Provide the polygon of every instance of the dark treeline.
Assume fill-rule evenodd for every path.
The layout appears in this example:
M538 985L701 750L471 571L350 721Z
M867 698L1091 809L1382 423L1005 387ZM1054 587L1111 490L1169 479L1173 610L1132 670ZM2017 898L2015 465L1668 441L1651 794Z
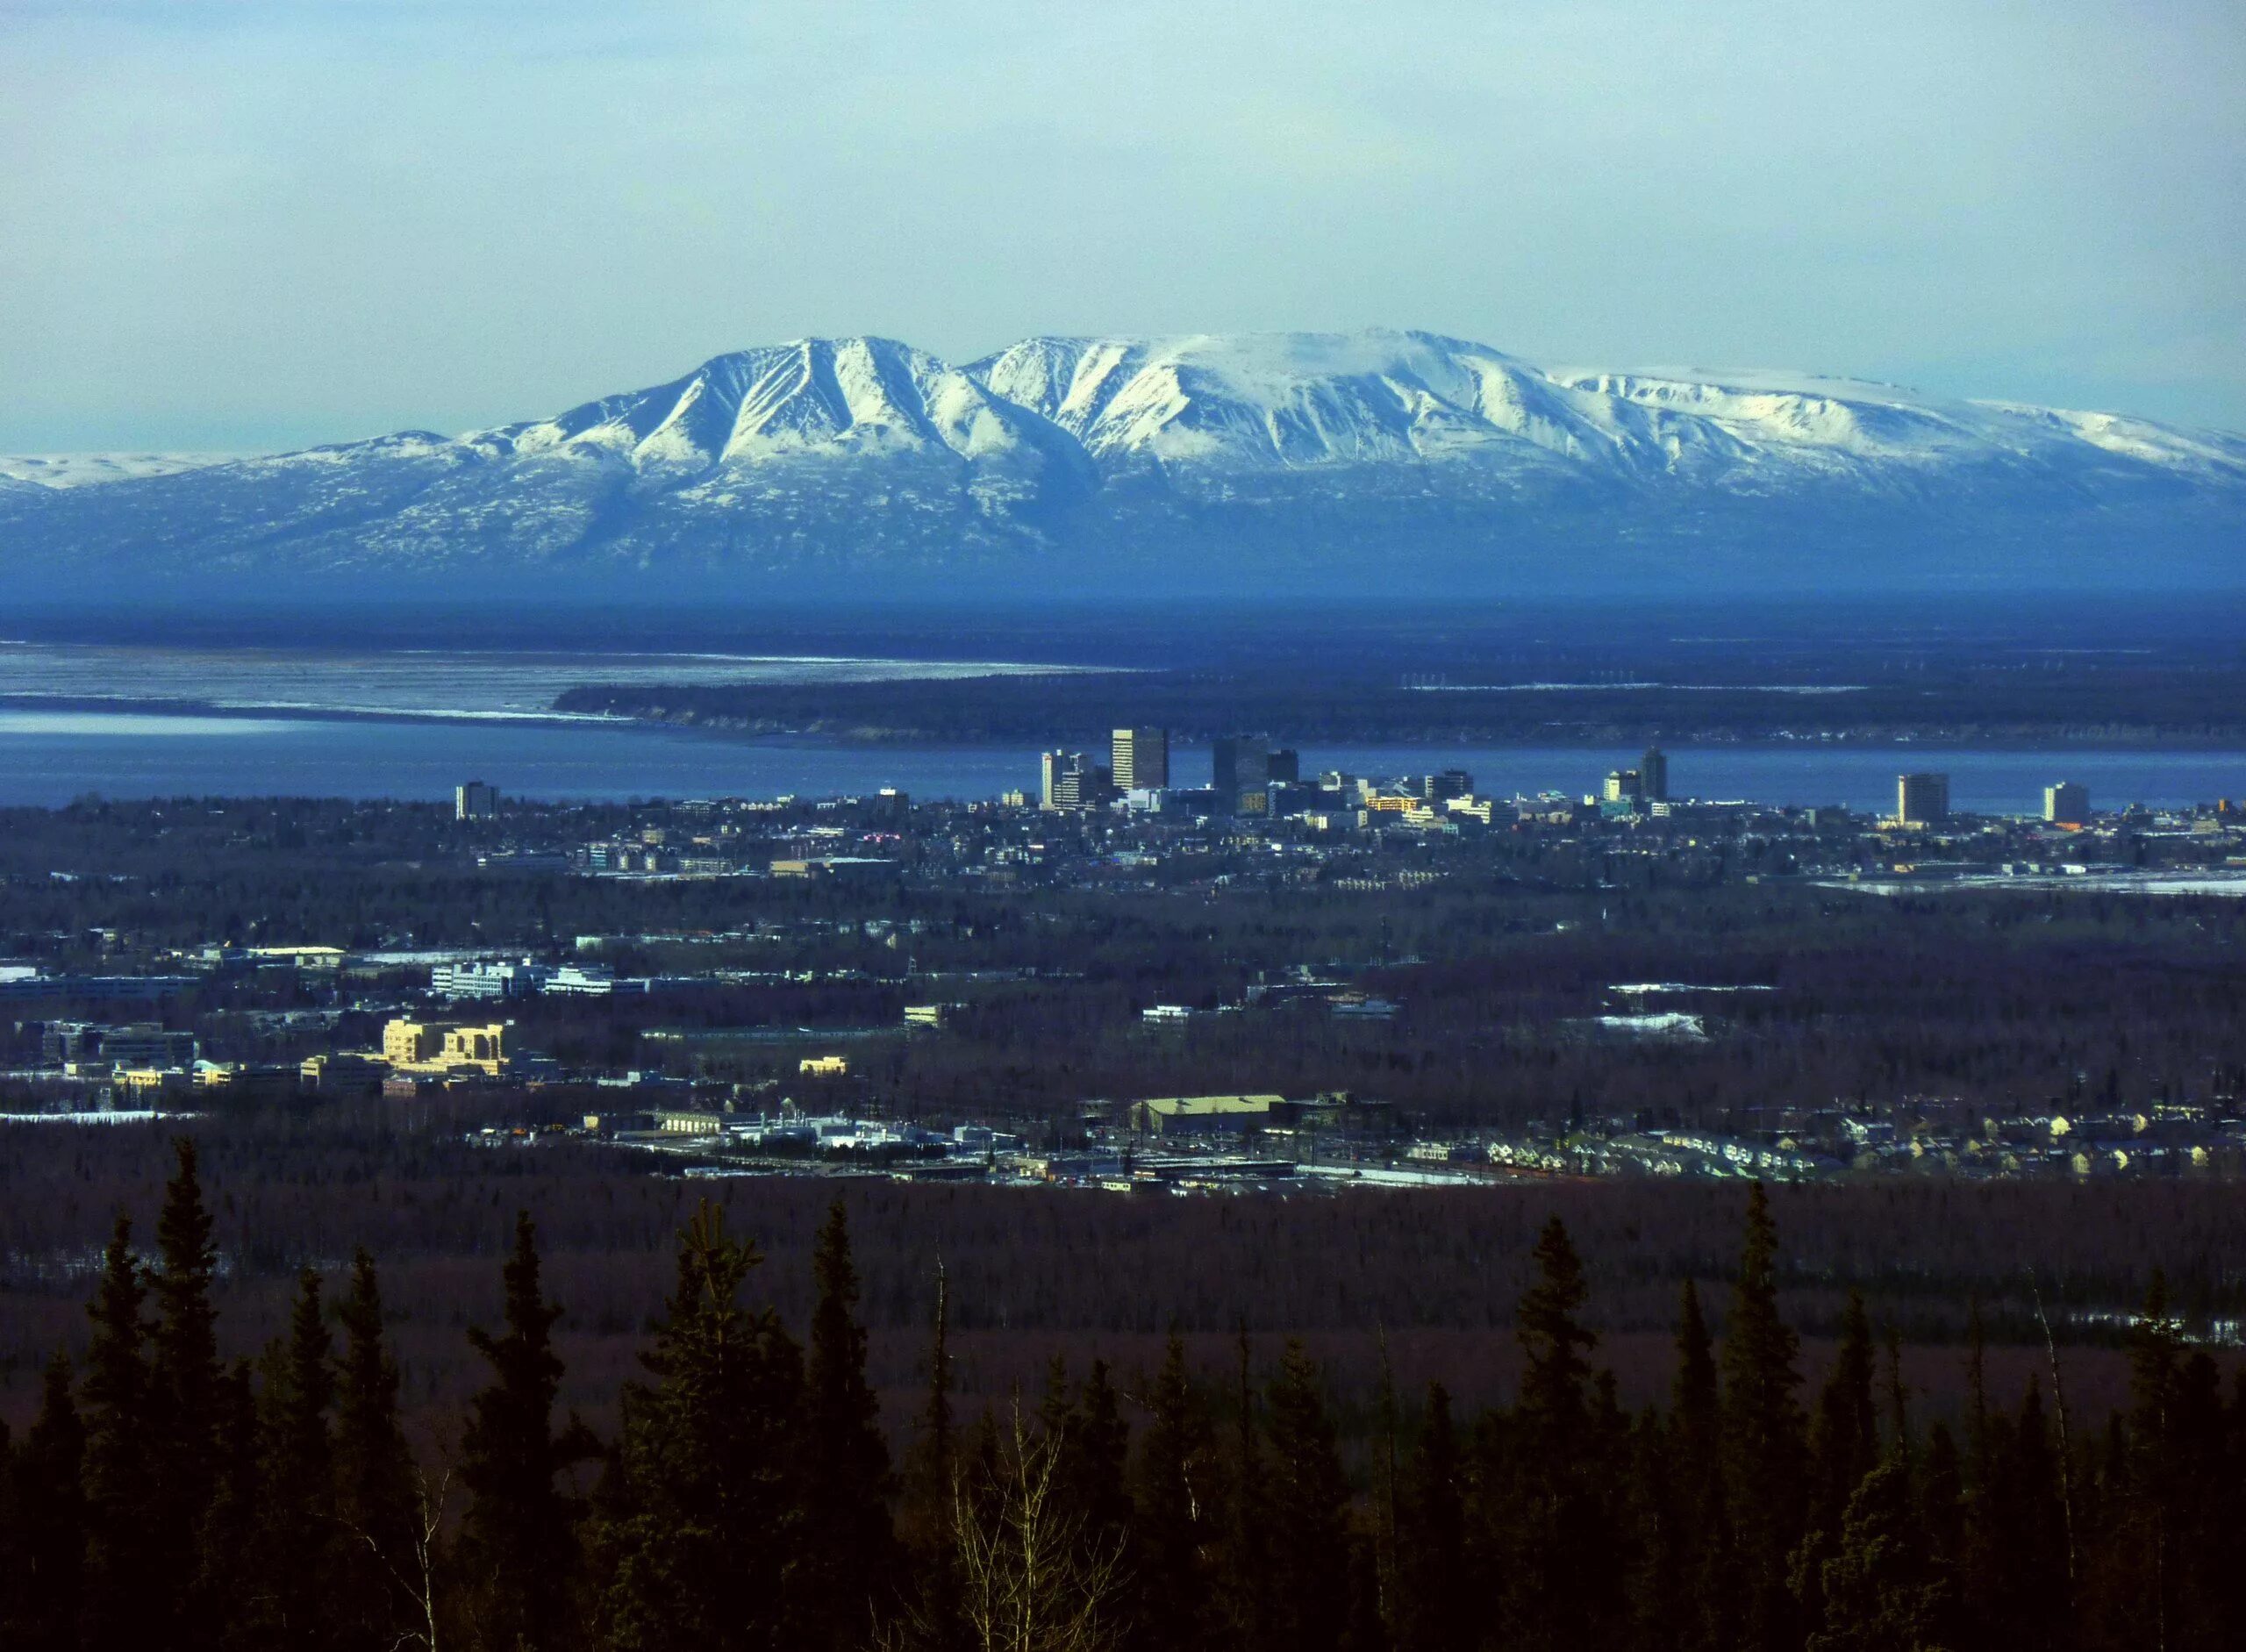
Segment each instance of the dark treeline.
M1747 740L1813 731L1859 739L2216 740L2237 738L2246 673L2234 658L2182 669L2164 660L1970 660L1819 654L1798 657L1577 662L1575 686L1525 693L1488 685L1550 678L1550 664L1506 655L1433 673L1426 663L1378 671L1337 669L1329 662L1306 670L1193 671L804 684L597 684L567 690L555 703L561 711L627 715L740 733L885 740L1096 744L1119 721L1164 726L1191 740L1248 729L1305 745L1376 743L1629 744L1651 739ZM1849 691L1806 697L1756 690L1771 683L1845 684ZM1441 681L1443 692L1422 692L1402 679Z
M1594 1291L1586 1313L1631 1404L1666 1384L1661 1342L1685 1279L1713 1290L1729 1265L1735 1189L1712 1183L1572 1183L1323 1197L1184 1199L1077 1191L916 1184L865 1176L840 1183L854 1216L874 1383L893 1418L909 1407L932 1254L951 1268L962 1392L980 1403L1026 1375L1056 1346L1150 1368L1173 1322L1205 1364L1239 1321L1261 1336L1302 1335L1326 1362L1351 1429L1360 1428L1377 1377L1367 1327L1386 1325L1403 1380L1444 1375L1461 1400L1490 1398L1513 1377L1509 1315L1538 1220L1554 1212L1567 1220ZM409 1410L447 1415L474 1386L477 1365L461 1336L483 1309L508 1212L527 1205L540 1213L549 1276L573 1311L556 1334L570 1363L566 1398L596 1417L607 1407L666 1269L672 1237L705 1191L770 1256L766 1291L791 1319L809 1312L808 1258L834 1182L784 1176L687 1182L625 1150L560 1139L488 1149L461 1138L485 1103L474 1095L422 1103L342 1105L206 1118L197 1125L218 1248L226 1352L249 1353L284 1323L302 1267L335 1268L362 1243L382 1256ZM2088 1397L2112 1398L2119 1378L2104 1347L2164 1266L2175 1312L2200 1333L2246 1315L2246 1203L2221 1181L1970 1182L1902 1178L1773 1190L1788 1241L1779 1283L1784 1310L1823 1360L1854 1287L1903 1335L1913 1377L1935 1405L1954 1405L1967 1298L1978 1296L1993 1361L2014 1376L2041 1357L2038 1295ZM0 1416L26 1421L46 1354L83 1343L82 1298L118 1208L151 1209L169 1169L161 1126L0 1125Z
M82 1355L49 1362L36 1417L0 1450L0 1645L43 1652L150 1648L1234 1648L1253 1652L1467 1652L1475 1648L2082 1648L2218 1646L2246 1598L2246 1389L2182 1335L2157 1273L2128 1329L2126 1399L2100 1412L2068 1393L2060 1361L2000 1389L1973 1337L1957 1420L1927 1414L1889 1331L1853 1296L1843 1307L1834 1359L1812 1384L1780 1298L1777 1229L1758 1184L1713 1308L1688 1282L1673 1303L1668 1377L1660 1401L1626 1410L1587 1315L1592 1289L1567 1225L1556 1214L1536 1230L1510 1323L1517 1376L1495 1404L1462 1405L1454 1384L1378 1384L1368 1427L1347 1446L1327 1374L1305 1344L1237 1334L1228 1369L1212 1379L1177 1334L1144 1380L1055 1358L1041 1380L980 1410L961 1404L952 1347L963 1291L943 1264L923 1262L919 1391L912 1427L894 1443L880 1425L850 1222L834 1204L811 1246L807 1310L777 1309L760 1254L705 1202L674 1236L672 1277L601 1434L565 1407L555 1300L530 1216L515 1219L497 1320L465 1331L483 1376L457 1427L411 1439L381 1280L370 1255L298 1275L287 1327L253 1359L221 1356L214 1228L192 1142L181 1141L146 1253L120 1214L104 1252Z

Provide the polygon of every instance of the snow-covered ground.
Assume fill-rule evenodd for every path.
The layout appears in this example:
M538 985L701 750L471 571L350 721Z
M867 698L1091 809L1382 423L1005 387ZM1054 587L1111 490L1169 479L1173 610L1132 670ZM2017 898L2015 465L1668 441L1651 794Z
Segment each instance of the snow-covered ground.
M0 456L0 477L34 483L51 489L68 489L121 480L171 475L225 462L236 454L184 453L82 453Z

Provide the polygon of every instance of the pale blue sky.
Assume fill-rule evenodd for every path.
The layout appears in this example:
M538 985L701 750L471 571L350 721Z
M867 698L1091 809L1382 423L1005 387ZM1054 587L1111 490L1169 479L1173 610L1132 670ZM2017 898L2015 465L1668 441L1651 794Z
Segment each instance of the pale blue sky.
M1878 6L1639 0L963 4L922 0L733 4L225 0L0 0L0 451L276 447L414 426L463 430L662 380L723 349L813 333L883 332L962 361L1029 333L1426 325L1558 365L1797 368L2246 429L2246 11L2237 4L1886 0Z

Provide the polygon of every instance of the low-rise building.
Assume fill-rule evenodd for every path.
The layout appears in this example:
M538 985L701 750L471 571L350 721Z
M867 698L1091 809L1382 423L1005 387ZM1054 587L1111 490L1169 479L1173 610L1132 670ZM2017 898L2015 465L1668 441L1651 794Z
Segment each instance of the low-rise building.
M433 996L454 999L501 1000L534 997L544 988L554 971L528 962L466 961L438 964L432 969L431 990Z
M264 1102L283 1100L297 1093L299 1072L288 1067L254 1065L247 1063L197 1062L192 1070L193 1089L232 1101Z
M509 1065L508 1034L511 1024L496 1023L475 1026L393 1019L384 1026L383 1055L395 1073L442 1074L465 1069L496 1076L506 1072Z
M1141 1134L1161 1136L1243 1134L1270 1123L1274 1109L1284 1105L1284 1097L1273 1094L1149 1098L1134 1103L1131 1110L1132 1128Z
M299 1066L298 1076L301 1086L324 1095L371 1095L378 1091L388 1069L385 1062L368 1055L355 1052L329 1052L309 1056Z

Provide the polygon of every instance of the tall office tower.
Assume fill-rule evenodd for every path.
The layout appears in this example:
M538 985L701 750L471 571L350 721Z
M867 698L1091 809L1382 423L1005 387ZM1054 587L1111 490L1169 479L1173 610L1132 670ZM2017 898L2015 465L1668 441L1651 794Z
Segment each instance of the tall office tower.
M1263 737L1224 736L1214 740L1212 747L1213 788L1219 795L1220 806L1228 811L1237 809L1243 795L1253 794L1260 798L1266 797L1270 774L1269 748Z
M494 819L498 812L499 796L497 789L480 781L473 781L458 785L455 791L455 818L459 820Z
M1473 780L1470 772L1459 769L1447 769L1422 776L1420 788L1423 797L1432 803L1468 797L1473 793Z
M1083 754L1052 749L1041 754L1040 805L1041 810L1048 811L1076 806L1077 779L1084 766Z
M1949 811L1949 782L1947 774L1913 773L1899 776L1896 819L1905 826L1924 826L1939 824L1947 819Z
M1669 797L1668 781L1668 758L1657 746L1649 746L1644 753L1638 772L1641 779L1641 795L1648 802L1667 801Z
M1155 728L1119 728L1112 732L1112 750L1113 783L1120 791L1163 789L1169 785L1169 738L1167 730Z
M1601 790L1604 800L1610 803L1641 798L1644 796L1642 773L1637 770L1609 771Z
M2047 823L2074 826L2087 825L2091 817L2087 788L2078 783L2062 782L2043 790L2043 819Z
M1279 748L1268 752L1266 765L1266 778L1270 783L1293 784L1300 783L1300 762L1298 751L1290 748Z

